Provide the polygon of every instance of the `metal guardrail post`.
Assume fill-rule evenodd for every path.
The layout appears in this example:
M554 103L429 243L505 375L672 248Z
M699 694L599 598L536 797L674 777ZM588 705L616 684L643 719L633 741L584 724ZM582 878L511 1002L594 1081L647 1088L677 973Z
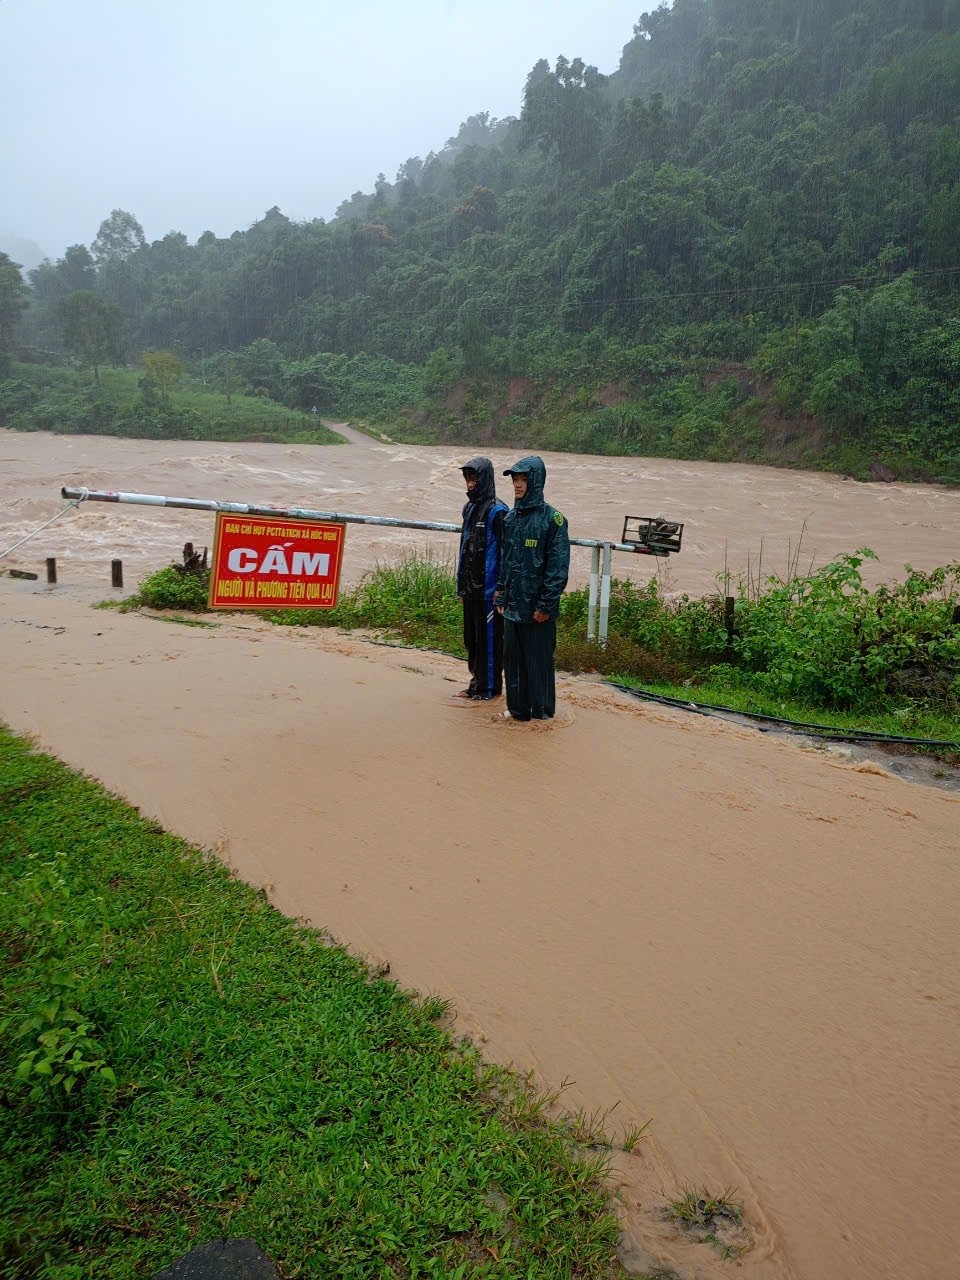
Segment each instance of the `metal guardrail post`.
M609 614L609 606L611 590L611 577L612 543L604 542L602 548L602 566L600 587L599 642L604 647L608 636Z
M599 545L591 547L591 566L589 582L587 637L588 641L595 641L597 634L597 614L600 571L600 547Z

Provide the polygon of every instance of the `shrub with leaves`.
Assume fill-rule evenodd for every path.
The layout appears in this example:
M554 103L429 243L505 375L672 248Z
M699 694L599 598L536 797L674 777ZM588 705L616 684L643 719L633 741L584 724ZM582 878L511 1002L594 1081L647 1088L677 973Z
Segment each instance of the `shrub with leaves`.
M83 929L83 921L70 911L68 886L59 866L64 856L60 854L52 861L33 860L34 868L20 886L21 908L15 920L15 931L19 941L31 954L39 981L32 991L27 992L21 1013L4 1019L1 1030L16 1044L17 1058L13 1080L29 1089L30 1100L37 1103L45 1098L60 1105L94 1076L113 1086L117 1080L95 1035L95 1022L76 1007L78 982L70 955Z
M183 572L182 567L171 565L144 578L138 588L136 603L158 609L174 609L200 611L208 609L209 571L196 574Z
M742 588L737 610L736 652L743 666L758 676L758 684L767 691L827 706L848 707L878 699L910 668L945 687L954 686L960 673L960 629L954 621L960 597L960 562L925 573L909 568L904 581L868 591L863 582L860 565L876 556L866 547L855 555L844 554L812 574L785 581L770 578L767 590L751 600Z

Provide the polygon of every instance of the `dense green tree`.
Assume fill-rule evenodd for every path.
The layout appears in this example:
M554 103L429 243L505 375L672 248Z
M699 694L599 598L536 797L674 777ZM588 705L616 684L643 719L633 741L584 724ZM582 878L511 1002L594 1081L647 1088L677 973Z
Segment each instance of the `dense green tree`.
M579 57L571 62L560 56L552 73L544 60L539 61L529 75L525 88L521 125L524 138L537 142L545 153L555 154L561 178L577 175L596 178L605 120L610 108L603 92L607 79L595 67L586 65Z
M283 356L277 345L269 339L257 339L238 354L237 363L238 376L253 390L266 393L280 400L282 392Z
M161 400L169 401L174 388L183 376L183 365L178 355L168 351L149 351L144 353L141 360L145 373L145 377L155 386Z
M135 217L127 211L114 209L108 218L102 221L92 245L93 256L98 266L117 263L125 260L138 250L145 246L145 237L142 227Z
M11 363L17 347L17 332L21 313L26 304L26 291L19 266L11 260L7 254L0 252L0 377L4 378L9 375Z
M96 272L93 258L86 246L78 244L67 248L62 260L58 261L57 268L64 293L94 289L96 284Z
M93 292L80 290L59 300L58 308L66 350L93 370L95 382L100 383L99 369L102 365L115 362L119 354L120 312Z

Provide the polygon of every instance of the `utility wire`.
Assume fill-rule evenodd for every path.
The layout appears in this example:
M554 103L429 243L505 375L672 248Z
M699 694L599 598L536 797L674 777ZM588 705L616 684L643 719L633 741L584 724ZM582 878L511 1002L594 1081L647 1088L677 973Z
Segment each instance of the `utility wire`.
M891 283L900 277L885 273L869 276L858 275L811 281L794 280L762 285L745 285L713 290L690 290L667 294L654 292L613 296L576 302L564 301L562 296L550 302L508 303L486 306L473 294L467 292L451 301L455 308L468 301L476 303L481 318L503 316L518 313L551 313L560 308L571 311L615 309L649 303L663 304L678 301L702 300L781 293L793 290L818 290L853 285L869 286L879 283ZM198 320L219 319L223 312L193 309L164 300L163 305L168 314L177 310L182 314ZM935 277L940 278L960 275L960 267L951 268L907 269L900 273L925 278ZM391 309L389 314L393 317L423 317L435 308L412 307ZM265 309L247 310L230 307L230 317L247 320L265 318L268 314ZM297 295L286 306L309 302L311 295ZM347 298L333 301L336 307L365 296L354 294ZM324 289L324 284L318 281L313 292ZM269 313L272 320L277 318L276 313ZM445 313L448 307L438 306Z
M55 521L59 519L69 511L79 505L87 497L89 490L85 487L81 491L81 496L68 502L66 506L37 528L20 539L9 547L0 551L0 558L4 557L37 535Z

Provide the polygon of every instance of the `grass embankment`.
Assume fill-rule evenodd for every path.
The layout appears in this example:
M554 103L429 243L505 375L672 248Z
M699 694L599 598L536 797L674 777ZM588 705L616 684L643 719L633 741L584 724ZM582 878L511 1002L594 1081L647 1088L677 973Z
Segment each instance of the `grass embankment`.
M166 398L144 397L142 375L135 370L106 368L100 371L100 384L94 384L90 375L65 367L17 364L10 379L0 389L0 424L14 430L145 438L304 444L340 444L343 438L323 425L314 415L290 409L262 396L247 396L234 389L228 397L212 385L184 375Z
M739 585L730 632L722 592L703 598L667 599L654 579L645 586L615 580L611 595L607 646L585 640L588 602L586 589L566 593L558 626L557 666L572 672L593 671L664 696L799 722L960 744L960 563L926 573L910 570L902 582L867 590L859 569L872 552L842 556L814 573ZM461 609L449 563L410 555L395 563L381 565L354 589L342 592L335 610L283 610L263 614L276 624L373 628L404 644L441 650L463 658ZM206 609L206 580L189 579L172 567L149 577L127 605ZM960 751L946 757L960 765Z
M569 1131L544 1121L541 1104L503 1070L487 1067L439 1026L446 1007L439 999L416 1000L317 933L289 921L219 865L0 727L0 926L6 1018L0 1043L3 1107L0 1111L0 1275L50 1280L144 1277L212 1236L252 1236L288 1276L609 1277L617 1232L600 1183L601 1160L578 1161Z

